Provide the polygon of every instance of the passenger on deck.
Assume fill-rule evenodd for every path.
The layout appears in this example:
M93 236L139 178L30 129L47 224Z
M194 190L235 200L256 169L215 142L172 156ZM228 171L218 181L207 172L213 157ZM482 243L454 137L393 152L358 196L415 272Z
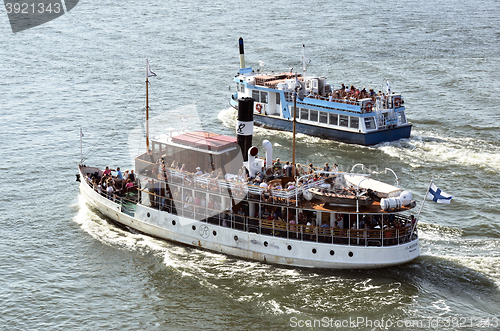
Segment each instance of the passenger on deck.
M275 169L277 169L281 170L282 166L280 162L280 160L281 159L277 158L276 161L273 166L274 166Z
M134 170L132 169L129 175L129 179L133 182L135 182L136 177L135 179L135 177Z
M324 167L323 168L324 171L330 172L331 171L329 166L327 162L326 162Z
M182 164L181 168L179 169L182 173L183 172L187 171L186 166L185 164Z
M196 167L197 172L196 170L195 175L203 175L203 172L202 172L200 167Z
M151 163L155 163L154 157L153 153L151 149L149 149L148 152L148 156Z
M107 165L105 169L103 172L103 176L106 176L112 173L110 172L112 171Z
M171 164L170 168L175 169L179 168L178 167L178 162L175 160L173 160Z
M265 178L260 185L260 187L264 188L268 188L267 180Z
M134 183L129 179L127 179L127 184L126 182L125 188L130 188L134 186Z
M315 173L314 172L315 170L312 163L310 163L309 166L308 170L309 174Z
M110 181L109 183L108 181L108 185L106 190L107 194L107 198L111 200L114 200L114 193L113 195L114 190L113 186Z
M123 180L123 175L120 169L120 167L117 167L116 170L117 173L116 178Z
M129 179L129 170L126 170L124 174L123 175L123 180L126 181Z
M216 178L218 180L223 180L224 178L224 176L222 172L219 172L219 173Z
M343 91L347 90L346 89L345 85L342 83L340 90Z
M287 161L284 167L284 171L286 176L288 177L292 177L292 166L289 161Z

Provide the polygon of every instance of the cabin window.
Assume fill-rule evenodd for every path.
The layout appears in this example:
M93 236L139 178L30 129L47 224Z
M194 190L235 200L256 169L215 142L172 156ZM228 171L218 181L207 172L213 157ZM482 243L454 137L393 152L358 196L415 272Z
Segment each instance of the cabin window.
M330 113L329 116L329 124L332 125L338 125L338 115L333 113Z
M345 115L339 115L339 125L344 127L348 127L348 124L349 116Z
M356 117L351 116L350 119L350 128L357 129L358 129L359 125L359 119L360 118Z
M276 104L279 105L280 103L280 94L278 93L276 93Z
M308 109L304 108L301 108L300 111L300 119L303 120L308 120L309 113Z
M318 111L314 110L310 110L310 121L312 121L317 122L318 120Z
M371 130L376 129L374 118L375 117L368 117L364 119L365 122L365 126L367 130Z
M406 122L405 113L403 112L399 112L398 111L397 116L398 114L399 124L406 124Z
M260 95L260 102L263 103L268 103L268 92L262 92L261 90Z
M259 91L257 90L252 90L252 98L253 98L255 102L260 102L260 100Z
M319 118L319 122L324 124L328 124L328 113L324 112L320 112Z
M293 94L290 92L285 92L285 98L287 102L292 102L293 100Z

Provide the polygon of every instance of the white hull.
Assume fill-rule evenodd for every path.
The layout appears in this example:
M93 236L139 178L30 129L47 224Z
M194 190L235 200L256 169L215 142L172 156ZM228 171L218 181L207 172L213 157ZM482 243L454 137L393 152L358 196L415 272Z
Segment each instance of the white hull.
M89 186L81 175L80 192L81 196L91 205L104 215L116 222L146 234L167 240L247 259L289 266L338 269L358 269L379 268L407 263L420 255L420 249L418 239L399 245L381 247L365 246L356 246L296 240L265 235L233 229L182 217L138 204L135 218L121 212L121 206L100 195Z

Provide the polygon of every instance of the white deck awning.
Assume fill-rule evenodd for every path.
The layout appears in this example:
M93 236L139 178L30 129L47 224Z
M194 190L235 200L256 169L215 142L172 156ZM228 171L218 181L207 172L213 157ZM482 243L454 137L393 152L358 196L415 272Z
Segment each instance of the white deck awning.
M344 174L345 179L347 183L355 187L359 186L360 188L365 190L370 189L374 191L379 197L383 198L395 196L398 196L402 189L364 176L358 175L354 175Z

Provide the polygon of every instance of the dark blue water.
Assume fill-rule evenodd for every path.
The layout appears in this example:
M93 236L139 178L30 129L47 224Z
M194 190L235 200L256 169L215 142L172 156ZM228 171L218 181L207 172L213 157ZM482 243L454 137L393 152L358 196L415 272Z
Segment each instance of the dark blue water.
M350 1L345 3L259 0L254 2L218 1L207 2L105 1L98 3L80 2L71 12L42 26L12 34L6 13L0 21L0 142L1 200L0 245L0 325L6 330L87 330L294 329L316 320L316 329L336 329L334 322L355 319L361 323L338 329L382 329L365 321L391 321L390 330L417 330L433 328L443 330L495 330L494 318L500 319L500 211L500 145L499 141L500 49L500 2L492 0L464 3L460 1ZM151 106L158 134L171 127L203 128L232 136L236 117L227 102L234 91L232 79L239 67L237 38L244 37L247 65L275 70L301 69L302 44L307 45L308 73L327 76L330 82L378 87L389 79L392 89L404 94L409 120L415 125L410 139L369 147L354 146L298 135L298 162L337 163L348 169L357 163L396 170L402 186L411 190L420 203L431 179L443 190L455 196L450 206L426 202L422 212L420 229L422 256L408 265L373 271L334 271L291 269L239 260L121 231L80 202L74 175L80 158L79 127L83 127L86 164L131 167L131 159L142 147L136 136L144 113L145 57L158 76L151 79ZM273 142L276 155L283 159L291 158L291 134L258 129L253 137L256 145L266 138ZM379 174L379 180L393 181L392 175ZM479 328L478 323L489 318L490 325Z

